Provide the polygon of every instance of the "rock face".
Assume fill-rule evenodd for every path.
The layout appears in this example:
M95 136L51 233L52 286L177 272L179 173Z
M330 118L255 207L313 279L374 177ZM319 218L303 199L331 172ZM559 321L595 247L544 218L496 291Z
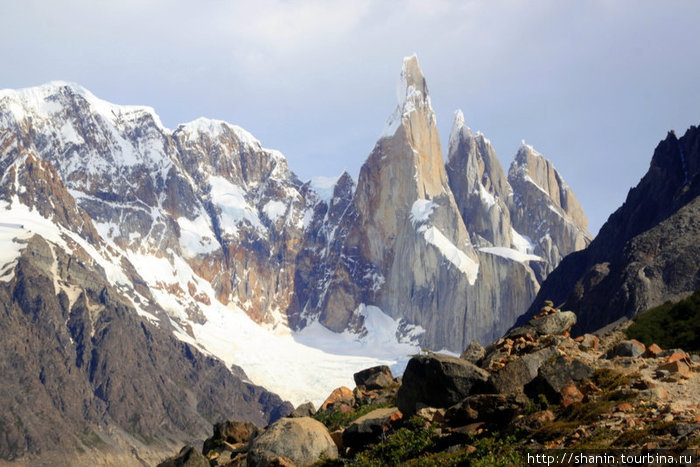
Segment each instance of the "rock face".
M533 253L545 259L538 271L539 277L544 278L567 255L584 248L590 243L591 237L587 230L587 220L577 199L553 165L530 146L522 143L508 172L508 179L514 191L513 204L511 215L514 228L523 235L536 241Z
M332 330L362 329L362 306L374 305L401 322L402 328L422 330L421 345L430 348L447 348L458 352L474 339L487 342L500 336L516 317L517 310L527 308L538 289L540 281L564 255L585 245L589 239L580 207L558 173L539 155L516 160L514 174L530 170L535 177L541 171L538 164L545 164L548 176L557 182L544 197L539 196L537 211L549 211L551 205L560 216L543 218L544 214L529 214L523 193L527 187L514 191L499 163L493 148L483 135L474 136L466 126L461 112L457 112L450 139L448 162L445 167L426 82L415 57L405 59L398 91L399 102L385 130L361 170L352 202L343 197L344 214L339 220L340 229L330 249L339 252L324 266L323 281L311 293L306 309L307 317L317 314L319 320ZM536 233L534 224L557 223L543 246L533 244L516 229ZM517 226L510 218L518 215Z
M594 241L584 250L567 257L545 282L527 315L521 321L534 314L545 298L564 304L566 308L577 312L579 319L574 331L580 333L597 329L624 316L630 317L653 306L688 295L700 286L700 227L697 221L700 216L700 129L692 126L680 140L672 131L656 148L649 170L636 187L630 191L625 202L607 221Z

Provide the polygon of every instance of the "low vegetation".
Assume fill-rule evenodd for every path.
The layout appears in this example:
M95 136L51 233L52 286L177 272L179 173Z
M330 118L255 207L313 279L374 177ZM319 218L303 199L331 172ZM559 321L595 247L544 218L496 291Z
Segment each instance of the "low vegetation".
M626 331L628 338L634 338L648 345L655 343L664 348L682 348L687 351L700 352L700 288L689 297L676 303L668 302L640 314L634 318L634 322Z

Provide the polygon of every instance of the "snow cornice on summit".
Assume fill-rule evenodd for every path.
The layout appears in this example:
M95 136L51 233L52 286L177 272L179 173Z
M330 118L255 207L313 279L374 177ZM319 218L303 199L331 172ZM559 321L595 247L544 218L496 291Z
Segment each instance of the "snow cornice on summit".
M419 64L416 54L404 58L402 67L402 71L396 88L397 102L397 106L388 120L380 138L390 137L394 135L405 118L418 108L423 109L430 115L434 121L435 115L431 105L427 84Z

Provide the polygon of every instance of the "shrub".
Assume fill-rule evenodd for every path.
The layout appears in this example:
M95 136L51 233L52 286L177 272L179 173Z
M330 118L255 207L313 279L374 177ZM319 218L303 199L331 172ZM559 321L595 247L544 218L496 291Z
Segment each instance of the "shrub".
M627 337L636 339L647 345L655 343L664 348L680 347L687 351L700 352L700 288L689 297L676 303L668 302L640 314L634 318L634 322L626 331Z

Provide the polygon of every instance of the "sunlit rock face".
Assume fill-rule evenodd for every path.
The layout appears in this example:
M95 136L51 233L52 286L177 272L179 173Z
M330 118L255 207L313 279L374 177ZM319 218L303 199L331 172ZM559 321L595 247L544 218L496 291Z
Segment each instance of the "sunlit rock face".
M520 198L509 182L489 141L482 134L472 135L460 111L456 114L445 164L426 82L415 57L409 57L404 62L397 93L399 102L382 135L361 169L354 197L341 221L343 242L339 255L326 265L325 282L317 288L320 299L306 309L307 314L317 313L321 322L333 330L362 330L362 320L356 311L361 304L373 304L403 322L407 334L422 328L421 342L427 348L460 350L473 339L485 341L501 335L534 298L541 280L552 267L540 253L539 245L526 237L533 229L524 220L518 224L530 229L524 234L519 233L510 217L528 213L516 211ZM563 248L556 237L553 248ZM555 200L543 199L541 203L555 204ZM551 222L562 223L558 218L550 218ZM585 235L585 221L581 228Z

